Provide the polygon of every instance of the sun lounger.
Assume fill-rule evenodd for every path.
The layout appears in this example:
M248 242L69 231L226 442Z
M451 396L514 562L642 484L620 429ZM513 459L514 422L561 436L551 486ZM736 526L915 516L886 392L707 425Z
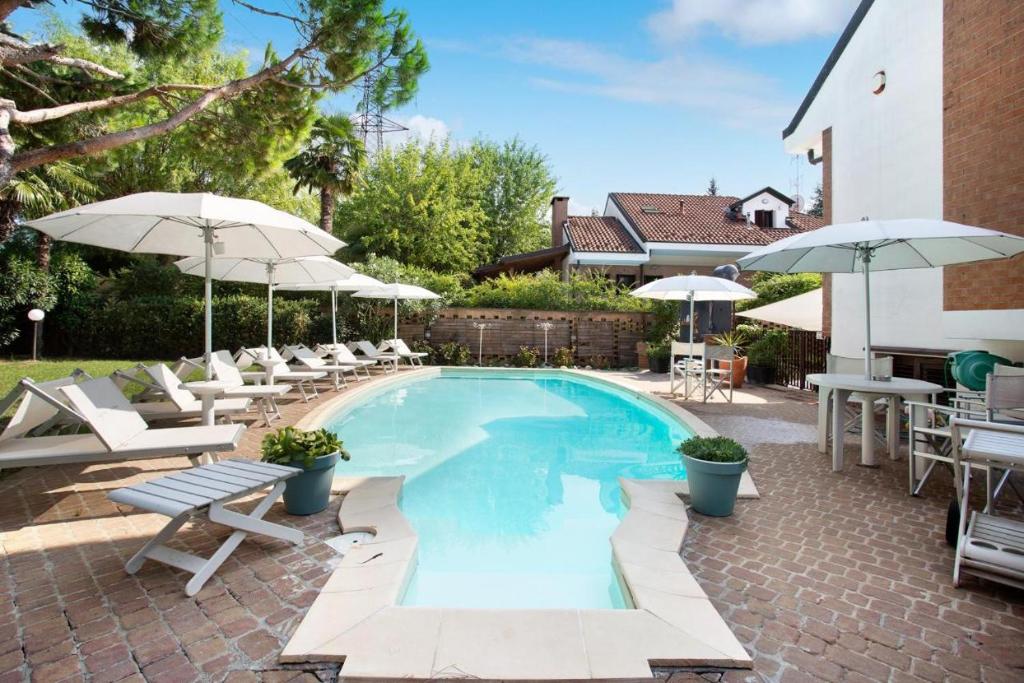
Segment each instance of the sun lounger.
M396 354L401 358L405 359L410 365L423 365L422 359L430 355L425 352L412 352L403 339L389 339L381 342L377 350L385 353L390 352Z
M170 517L170 521L126 563L126 572L134 575L148 558L179 568L194 575L186 584L185 594L194 596L249 533L260 534L294 543L300 543L304 535L297 529L265 521L263 517L284 490L287 479L300 473L300 469L266 463L229 460L204 466L113 491L107 496L111 501ZM208 559L163 545L191 518L204 514L211 522L229 527L235 530ZM226 509L224 504L268 487L273 487L249 515Z
M260 365L264 368L264 372L241 372L243 378L260 384L266 379L269 385L281 381L294 383L299 389L305 402L309 402L310 398L317 398L318 394L315 382L326 377L328 373L320 371L299 370L289 367L284 357L275 348L258 347L248 348L244 347L236 353L234 359L237 368L241 369L242 365L255 363ZM308 386L310 393L305 390Z
M345 372L350 372L358 379L355 366L329 363L310 349L302 345L292 345L283 347L283 355L309 369L329 373L332 377L335 389L339 390L342 386L347 386L347 382L344 376Z
M202 417L201 401L186 388L168 366L161 364L146 366L140 364L134 368L135 372L117 370L111 378L142 385L146 389L141 395L145 400L136 400L131 404L146 421L154 421ZM231 422L231 416L245 413L249 410L251 399L244 397L218 398L214 403L214 415L223 417L226 422Z
M22 379L0 403L0 415L17 402L17 408L0 435L0 441L32 435L40 435L67 425L81 425L80 420L73 416L69 408L66 397L57 389L92 378L82 370L76 370L68 376L44 382L35 382L28 378Z
M48 436L14 436L18 430L0 440L0 468L124 460L187 454L195 465L201 454L235 450L245 429L243 425L220 425L151 429L110 378L104 377L66 385L58 388L65 400L52 403L48 394L33 394L75 422L88 426L92 433L83 433ZM32 384L30 380L22 380L25 386Z
M398 362L400 358L396 353L386 353L382 352L368 340L359 340L348 344L348 348L354 352L360 353L368 359L374 360L381 364L387 372L390 365L392 371L397 371Z
M265 423L269 425L272 419L281 417L276 400L291 390L291 384L276 384L268 386L246 385L229 352L225 350L214 352L211 361L211 366L214 378L229 385L222 395L226 398L244 397L256 400ZM174 373L180 378L187 377L194 370L203 368L202 359L181 358Z
M314 347L313 351L322 357L330 357L335 364L352 366L357 370L361 368L363 369L367 378L371 377L370 376L369 368L378 364L378 360L368 359L360 359L356 357L348 347L342 344L319 344Z

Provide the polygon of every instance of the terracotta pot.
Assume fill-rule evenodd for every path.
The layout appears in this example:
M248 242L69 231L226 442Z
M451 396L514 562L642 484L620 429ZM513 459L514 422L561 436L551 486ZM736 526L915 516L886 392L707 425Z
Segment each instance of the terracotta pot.
M747 357L743 356L736 356L733 361L732 366L732 383L734 388L742 388L746 376L747 362Z

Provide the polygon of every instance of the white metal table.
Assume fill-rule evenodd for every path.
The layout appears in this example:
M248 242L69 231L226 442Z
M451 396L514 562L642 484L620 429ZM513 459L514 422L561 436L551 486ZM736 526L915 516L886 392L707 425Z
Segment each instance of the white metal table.
M873 440L874 428L874 412L870 406L878 397L895 401L897 405L890 404L890 416L888 422L888 441L890 457L896 458L898 451L898 402L904 399L913 401L928 402L930 397L942 391L943 387L933 383L907 378L893 378L889 380L869 380L860 375L829 373L815 373L807 375L808 383L818 386L819 394L818 419L818 451L824 453L826 449L827 420L828 400L832 399L832 449L833 471L840 471L843 466L843 453L845 428L844 409L852 393L856 392L865 398L861 420L862 444L861 465L876 466Z

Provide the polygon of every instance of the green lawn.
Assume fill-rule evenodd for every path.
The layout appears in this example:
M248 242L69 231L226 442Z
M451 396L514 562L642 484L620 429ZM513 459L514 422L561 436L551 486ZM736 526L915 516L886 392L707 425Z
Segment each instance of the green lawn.
M118 369L128 368L140 361L124 360L57 359L36 361L24 360L0 360L0 399L7 395L20 379L27 377L40 382L67 376L78 367L94 377L106 376ZM144 360L144 364L151 364L159 361ZM130 387L126 387L129 393L133 393Z

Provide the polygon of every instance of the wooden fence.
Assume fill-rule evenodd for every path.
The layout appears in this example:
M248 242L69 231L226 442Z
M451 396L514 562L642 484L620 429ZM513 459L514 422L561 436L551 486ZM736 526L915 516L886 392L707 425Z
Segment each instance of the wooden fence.
M475 360L480 349L480 332L473 323L484 323L488 325L483 334L482 354L485 362L499 363L508 361L523 347L533 348L544 354L544 330L538 327L538 323L549 322L553 326L548 332L549 359L560 346L573 349L576 363L601 368L638 366L637 343L643 341L648 322L648 315L644 313L592 311L587 312L565 311L543 311L519 309L449 308L444 310L429 324L422 320L410 319L402 322L399 333L406 339L424 340L436 345L454 341L465 344L469 347Z

